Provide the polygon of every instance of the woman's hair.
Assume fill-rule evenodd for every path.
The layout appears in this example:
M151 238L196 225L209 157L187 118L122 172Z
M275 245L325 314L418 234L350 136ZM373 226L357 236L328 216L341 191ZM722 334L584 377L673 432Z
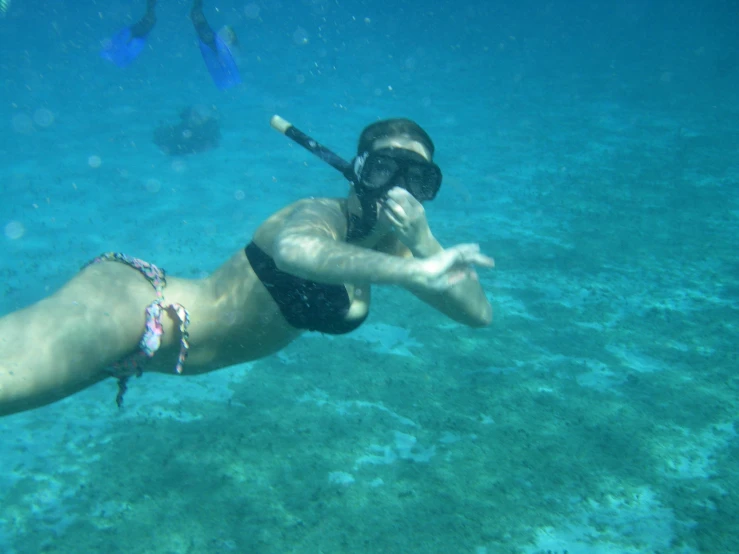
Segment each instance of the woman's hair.
M359 139L357 153L361 154L372 150L373 144L378 139L401 136L417 141L424 145L427 149L432 158L435 150L433 142L428 133L421 128L418 124L411 120L402 118L394 118L376 122L369 125L362 132Z

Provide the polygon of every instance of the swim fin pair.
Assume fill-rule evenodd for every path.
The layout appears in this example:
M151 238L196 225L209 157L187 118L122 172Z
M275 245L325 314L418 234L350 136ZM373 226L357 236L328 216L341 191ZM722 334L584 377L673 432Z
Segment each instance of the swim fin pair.
M124 28L104 43L101 52L101 57L113 63L120 68L128 67L144 50L148 35L155 22L152 12L134 26ZM211 31L212 40L207 43L198 37L200 50L207 68L214 82L219 89L224 90L241 83L238 67L231 49L225 40Z

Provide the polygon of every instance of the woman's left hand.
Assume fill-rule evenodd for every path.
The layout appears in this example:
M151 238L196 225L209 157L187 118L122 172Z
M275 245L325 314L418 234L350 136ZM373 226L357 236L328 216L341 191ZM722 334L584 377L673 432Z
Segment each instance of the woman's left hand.
M391 224L396 235L401 242L412 251L416 250L422 243L432 237L423 205L406 190L399 187L394 187L387 193L387 197L382 203L382 212Z

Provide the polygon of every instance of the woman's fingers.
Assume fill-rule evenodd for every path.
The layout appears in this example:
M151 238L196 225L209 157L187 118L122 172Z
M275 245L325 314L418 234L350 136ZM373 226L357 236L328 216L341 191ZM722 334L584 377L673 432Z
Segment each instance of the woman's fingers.
M425 211L422 204L415 199L407 190L398 187L395 187L388 192L384 202L397 216L403 219L410 220L420 219L425 217Z
M406 212L403 208L400 203L391 198L385 198L384 204L392 211L400 214Z
M398 203L404 203L409 204L413 201L417 202L413 196L405 189L401 187L394 187L387 192L387 198L394 201Z
M481 253L478 253L472 263L475 265L488 268L492 268L495 267L495 263L494 259Z
M494 260L480 252L480 247L476 244L463 244L452 247L424 260L417 260L425 277L425 287L438 291L443 291L466 279L479 279L474 266L489 268L494 267Z
M406 226L409 222L409 217L408 212L404 209L402 205L391 199L386 199L385 203L385 213L395 226Z
M461 244L453 248L458 250L458 255L457 259L458 263L462 263L484 267L495 267L494 259L485 255L480 252L480 248L478 244Z
M384 212L385 216L392 225L397 228L401 228L405 225L403 223L390 208L386 208Z

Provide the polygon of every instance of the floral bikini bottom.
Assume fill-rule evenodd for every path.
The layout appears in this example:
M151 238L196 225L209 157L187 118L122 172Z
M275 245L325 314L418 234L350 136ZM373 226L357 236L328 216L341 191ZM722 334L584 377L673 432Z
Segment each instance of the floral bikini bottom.
M154 265L140 259L131 257L121 253L109 252L101 255L89 262L86 266L107 261L113 261L122 263L139 271L149 282L155 290L156 298L145 310L146 318L144 333L139 343L139 351L110 366L106 371L118 380L118 392L116 398L117 406L122 406L128 380L133 376L140 377L143 372L144 362L153 357L160 347L163 334L162 315L168 310L179 318L180 342L180 349L175 369L178 374L182 374L189 347L189 334L188 329L190 322L189 313L185 307L178 303L167 303L164 298L164 289L166 285L165 271Z

